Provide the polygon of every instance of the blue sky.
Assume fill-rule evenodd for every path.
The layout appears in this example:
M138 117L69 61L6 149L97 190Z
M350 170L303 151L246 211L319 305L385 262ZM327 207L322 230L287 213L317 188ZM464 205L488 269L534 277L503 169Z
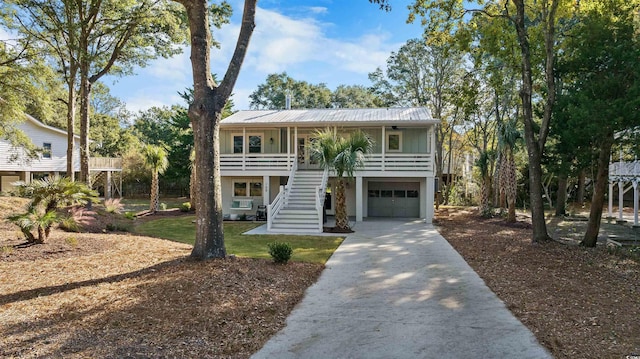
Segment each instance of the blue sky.
M409 0L392 0L393 10L389 13L379 10L377 5L371 4L366 0L259 0L256 18L256 24L247 55L234 90L235 110L249 109L249 96L266 78L268 74L286 71L293 79L315 83L325 83L332 90L341 84L350 85L370 85L367 75L379 66L383 67L391 52L396 50L410 38L421 37L422 30L419 24L406 24ZM191 86L192 79L188 48L183 53L170 59L155 60L145 68L137 69L136 75L117 79L110 77L103 80L111 89L112 94L123 100L131 111L143 110L153 106L160 106L184 103L176 92ZM212 49L212 71L222 77L234 48L239 30L243 0L230 0L234 10L231 22L213 35L221 44L221 49Z

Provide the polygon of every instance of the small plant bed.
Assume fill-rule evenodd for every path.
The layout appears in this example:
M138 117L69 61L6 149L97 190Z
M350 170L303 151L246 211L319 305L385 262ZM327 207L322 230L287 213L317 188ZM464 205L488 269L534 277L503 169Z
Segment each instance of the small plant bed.
M512 313L531 330L540 342L557 358L623 358L640 353L640 270L640 263L611 251L604 245L591 249L579 247L574 239L531 245L531 226L507 225L503 218L481 218L474 210L442 208L437 212L436 220L440 232L462 256L506 305ZM579 230L554 232L551 224L548 232L570 234Z

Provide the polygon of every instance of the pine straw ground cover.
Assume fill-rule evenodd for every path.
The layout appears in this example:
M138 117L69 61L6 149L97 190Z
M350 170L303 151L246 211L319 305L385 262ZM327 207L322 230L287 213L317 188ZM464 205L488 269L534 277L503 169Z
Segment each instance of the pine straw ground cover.
M246 358L256 351L283 326L287 315L302 297L306 288L316 280L323 268L321 264L295 263L275 265L269 260L239 258L198 262L187 259L192 246L159 239L123 234L83 234L54 231L47 244L28 247L13 247L19 232L3 223L0 232L0 357L5 358L208 358L215 357ZM6 198L0 198L0 207L4 204L6 210Z
M557 358L624 358L633 354L640 355L640 264L608 252L606 248L587 249L554 241L533 246L530 241L531 231L529 224L521 222L509 226L502 218L485 219L467 209L439 209L436 219L439 231L448 240L507 306L535 335L541 343Z

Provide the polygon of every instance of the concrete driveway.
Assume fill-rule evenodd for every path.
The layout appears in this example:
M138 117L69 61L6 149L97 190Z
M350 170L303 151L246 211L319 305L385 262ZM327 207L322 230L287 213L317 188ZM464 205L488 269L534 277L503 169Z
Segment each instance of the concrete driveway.
M433 227L419 222L379 221L357 223L356 232L348 236L328 262L318 282L309 288L304 298L288 318L286 327L274 336L253 358L517 358L548 358L552 357L538 343L532 333L513 316L462 258Z

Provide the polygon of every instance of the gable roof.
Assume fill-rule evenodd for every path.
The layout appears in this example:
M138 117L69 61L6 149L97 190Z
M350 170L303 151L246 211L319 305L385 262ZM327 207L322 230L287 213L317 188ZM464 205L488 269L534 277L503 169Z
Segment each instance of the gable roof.
M438 120L433 118L429 110L424 107L413 107L409 108L381 108L359 109L337 109L275 110L253 110L239 111L221 121L221 126L225 127L238 126L260 126L277 124L284 125L322 126L327 125L386 125L437 124Z
M62 135L66 137L68 135L66 131L62 129L55 127L47 125L28 114L25 114L26 119L30 122L38 127L57 133ZM74 133L74 138L76 139L80 139L79 135Z

